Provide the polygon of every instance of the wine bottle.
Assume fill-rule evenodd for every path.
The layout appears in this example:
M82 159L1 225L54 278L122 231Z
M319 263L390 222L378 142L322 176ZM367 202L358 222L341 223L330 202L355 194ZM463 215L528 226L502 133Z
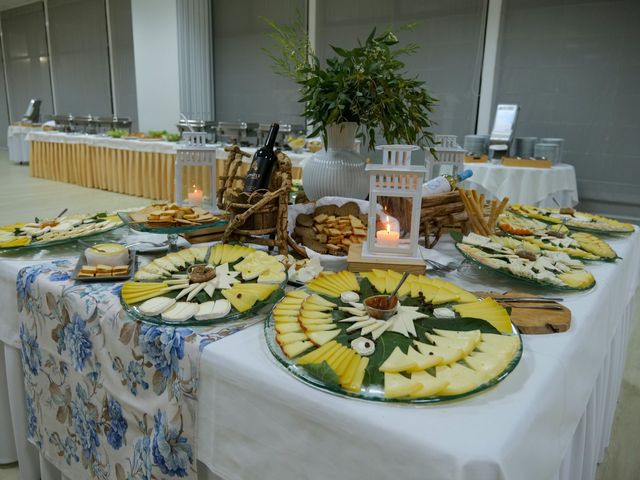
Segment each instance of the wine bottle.
M459 183L467 179L473 175L472 170L467 169L454 176L450 175L441 175L423 183L422 196L425 197L431 196L452 191L456 188Z
M277 135L279 130L279 123L273 123L268 133L266 140L265 145L256 151L252 159L251 165L247 174L245 181L245 185L244 192L249 193L259 189L264 189L268 187L273 168L276 161L276 156L273 149L275 144Z

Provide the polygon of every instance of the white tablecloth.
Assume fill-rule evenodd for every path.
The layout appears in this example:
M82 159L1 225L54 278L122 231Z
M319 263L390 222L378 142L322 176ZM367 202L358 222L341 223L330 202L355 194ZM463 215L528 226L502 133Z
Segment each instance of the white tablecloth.
M524 356L515 371L495 389L457 403L417 407L378 404L336 397L304 385L281 368L268 352L260 326L252 327L205 350L201 363L200 460L225 479L337 478L346 479L382 478L467 480L490 479L590 479L607 445L618 393L631 314L629 305L638 283L640 267L640 232L629 238L610 242L624 259L615 264L590 264L598 282L595 292L563 295L573 312L572 327L567 333L524 337Z
M473 188L486 195L490 198L498 198L509 197L511 203L518 203L531 204L543 207L556 207L553 197L563 207L572 207L578 203L578 195L575 169L572 165L564 164L554 165L551 169L520 167L507 167L499 165L470 163L463 166L473 171L473 175L466 183L466 188Z
M9 155L9 160L15 163L29 163L29 143L26 138L29 133L40 131L36 127L14 126L9 126L7 130L7 143Z
M27 142L31 141L61 143L72 144L84 144L96 147L110 148L114 149L167 154L174 154L180 145L178 142L171 142L156 140L145 140L114 138L104 135L95 135L76 133L53 132L51 131L31 131L26 137ZM288 151L287 154L291 160L293 166L303 166L305 160L311 156L311 153L295 153ZM227 158L227 153L220 144L209 144L208 147L217 149L217 158L222 159ZM243 147L243 150L252 155L258 149L254 147ZM250 162L252 158L245 158L244 162Z
M599 285L590 293L564 294L567 306L573 310L572 328L564 334L525 336L522 361L512 374L494 389L457 403L416 407L373 403L341 398L314 389L288 375L271 356L266 347L260 324L206 347L201 362L199 428L199 460L213 472L226 479L317 479L331 478L352 479L375 478L484 479L548 479L569 480L594 478L597 461L601 460L608 441L619 389L632 312L631 304L640 269L640 233L610 242L623 259L614 264L590 264ZM18 324L14 303L5 300L0 316L2 341L14 343ZM13 291L17 271L24 258L0 262L0 291ZM3 418L24 419L23 408L14 400L11 412L0 412ZM439 243L441 255L456 256L450 243ZM19 454L28 455L30 446L18 443ZM9 396L19 400L15 379ZM33 460L23 459L23 468L32 467ZM17 365L15 360L10 367L15 378ZM460 278L454 279L458 284L471 286ZM71 256L71 249L55 256Z

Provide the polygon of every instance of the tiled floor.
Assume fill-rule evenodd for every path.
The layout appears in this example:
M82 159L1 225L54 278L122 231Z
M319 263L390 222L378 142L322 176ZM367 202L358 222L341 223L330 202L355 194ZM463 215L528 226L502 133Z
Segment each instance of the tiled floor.
M54 217L60 213L64 208L68 208L69 213L86 213L127 208L146 205L150 200L63 183L29 177L29 167L25 165L19 165L8 162L7 150L0 150L0 225L35 219L36 215L41 218Z
M66 207L72 213L96 212L149 204L149 200L61 183L32 178L28 175L28 166L9 164L6 151L0 150L0 225L32 218L36 216L55 216ZM640 457L637 453L638 434L640 430L640 328L636 327L633 332L629 347L628 356L618 408L616 414L610 446L606 454L604 463L599 466L596 480L640 480ZM14 464L7 466L0 466L0 480L18 480L18 467ZM636 308L636 320L640 320L640 308Z

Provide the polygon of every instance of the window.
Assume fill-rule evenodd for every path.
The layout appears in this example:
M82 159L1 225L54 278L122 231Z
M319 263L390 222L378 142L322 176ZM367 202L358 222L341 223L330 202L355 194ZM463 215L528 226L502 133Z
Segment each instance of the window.
M637 216L626 204L640 206L640 191L637 174L640 157L636 139L640 128L640 93L638 89L640 82L640 31L637 27L640 16L640 5L636 0L561 2L540 2L533 0L506 0L503 6L503 19L494 98L495 103L518 103L521 107L516 136L564 137L564 161L576 166L581 208L595 208L594 201L619 203L615 208L617 214Z
M49 66L49 60L45 30L45 22L44 11L42 3L35 3L29 5L2 12L1 18L7 79L7 86L9 93L9 109L11 121L19 121L26 110L29 100L33 98L42 99L41 116L45 118L53 114L53 107Z
M298 89L293 80L276 75L271 68L271 60L260 50L270 43L265 34L270 30L261 17L266 17L280 23L291 23L296 19L297 11L306 19L306 0L213 0L215 109L216 115L215 121L237 121L267 123L275 121L292 124L303 124L304 120L301 116L303 108L298 102Z
M412 41L421 47L416 53L405 58L407 71L425 82L430 93L438 99L434 119L437 123L434 129L435 133L461 136L475 132L487 3L483 0L435 0L423 1L401 0L323 0L318 2L318 34L316 50L322 60L334 55L329 45L351 48L355 46L357 38L364 40L374 26L383 29L390 26L397 28L412 22L419 22L415 30L398 33L402 45Z
M103 0L47 0L48 10L50 43L57 114L71 113L77 115L108 115L112 113L110 79L105 4Z

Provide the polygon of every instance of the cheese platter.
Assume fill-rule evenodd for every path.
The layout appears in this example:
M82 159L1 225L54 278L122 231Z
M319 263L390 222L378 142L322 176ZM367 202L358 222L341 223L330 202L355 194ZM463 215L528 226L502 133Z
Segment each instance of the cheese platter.
M614 219L599 215L577 211L572 208L543 208L530 205L515 204L509 206L509 210L514 213L522 216L539 220L547 223L564 225L571 230L591 232L598 234L622 234L633 233L635 229L633 225L628 223L624 223Z
M591 233L579 231L572 231L562 224L549 224L535 219L517 215L511 212L506 212L498 218L498 227L502 232L515 238L522 242L524 241L532 243L545 250L560 251L566 253L571 257L589 261L614 261L619 258L617 254L605 240Z
M472 233L464 235L458 232L450 232L457 249L465 258L481 267L532 285L549 289L573 291L585 291L595 287L596 281L591 272L587 271L581 261L573 258L563 252L542 249L533 243L525 241L513 246L503 237L493 235L489 237Z
M134 318L145 322L163 325L200 326L244 318L275 302L282 296L287 280L287 275L283 264L265 252L244 245L218 244L211 247L192 247L160 257L139 268L132 281L125 282L120 293L121 302L126 312Z
M288 292L274 307L265 325L265 335L268 347L278 362L296 378L316 388L338 395L372 401L426 404L461 399L481 392L499 383L517 366L522 352L521 338L509 318L508 310L490 298L482 299L452 283L440 279L410 274L398 292L398 301L392 312L383 319L371 306L371 299L394 291L402 275L390 270L373 270L357 274L346 271L322 274L303 288Z
M76 214L47 219L36 218L34 222L17 223L4 226L0 226L0 252L5 252L28 248L42 248L62 244L84 238L100 235L121 227L123 223L117 215L105 213L95 214Z

